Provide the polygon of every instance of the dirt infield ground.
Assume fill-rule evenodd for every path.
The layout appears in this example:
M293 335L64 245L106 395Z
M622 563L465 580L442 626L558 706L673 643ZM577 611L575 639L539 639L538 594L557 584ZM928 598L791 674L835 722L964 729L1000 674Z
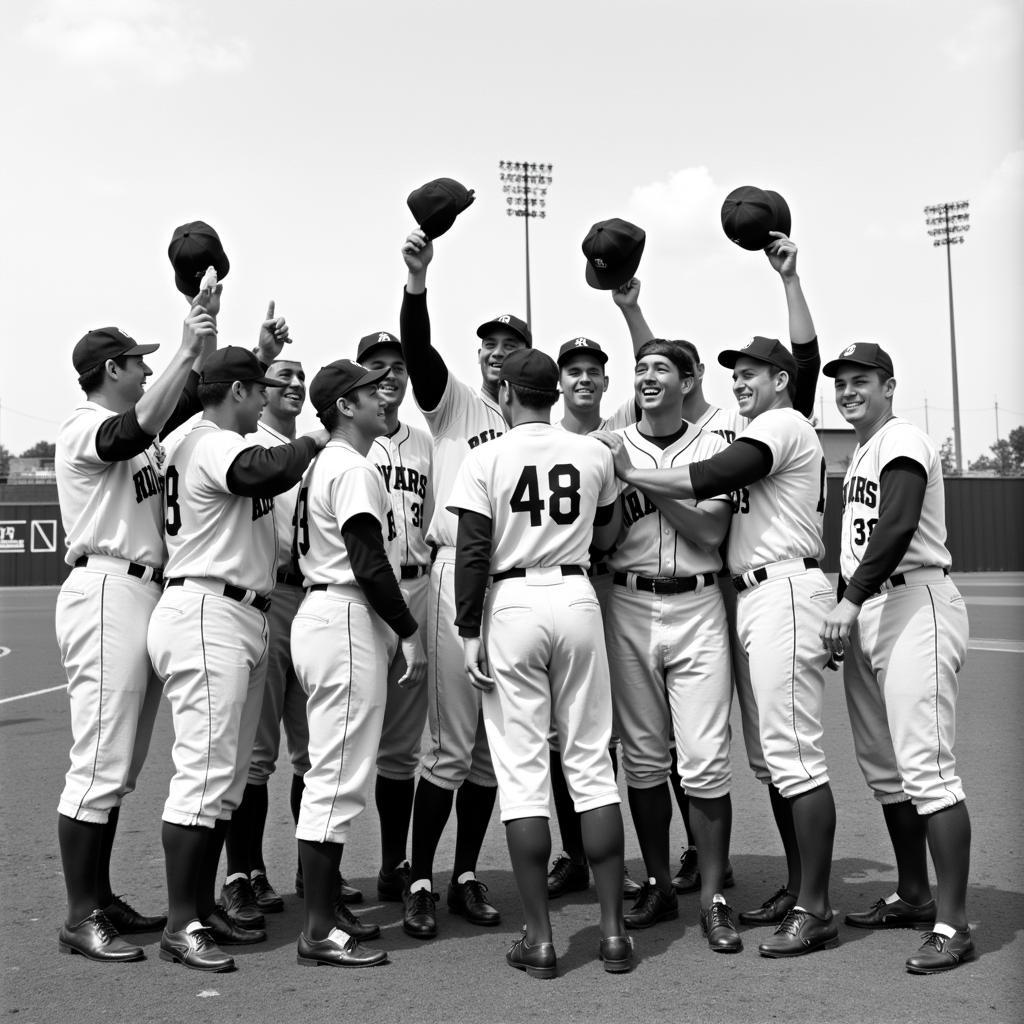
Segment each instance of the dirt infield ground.
M595 959L598 937L593 891L552 904L560 977L538 982L505 967L504 953L521 920L500 824L492 823L478 871L505 919L499 930L473 928L441 907L439 939L422 944L401 931L399 905L375 903L377 824L372 804L358 824L344 857L344 873L368 895L362 913L380 924L392 964L369 970L309 970L294 963L300 904L293 896L294 845L287 805L287 773L272 778L267 848L271 879L286 896L286 912L269 918L269 942L234 952L240 968L233 974L204 976L158 960L158 935L141 936L149 959L139 964L107 966L58 955L56 935L65 907L56 836L56 804L67 760L70 727L52 628L55 588L0 590L0 765L2 769L0 867L3 1008L9 1021L42 1022L292 1021L414 1022L709 1022L1018 1022L1024 1019L1024 982L1021 730L1024 578L1020 573L959 576L971 617L971 652L961 679L959 755L975 831L969 907L980 959L952 973L928 978L906 975L902 961L919 943L913 931L861 932L841 926L839 948L790 961L765 961L755 951L764 930L747 929L742 955L712 955L700 934L695 897L682 897L680 919L638 934L639 967L630 975L606 976ZM831 896L838 912L863 908L894 887L895 871L880 812L865 788L854 759L840 680L836 676L827 693L826 746L839 814ZM158 821L170 771L170 715L164 704L138 792L124 805L113 868L116 889L147 913L166 905ZM734 717L734 826L732 859L738 884L727 895L737 910L755 906L784 880L784 863L764 792L747 771ZM436 887L444 893L452 854L451 826L437 857ZM634 878L643 874L627 813L627 857Z

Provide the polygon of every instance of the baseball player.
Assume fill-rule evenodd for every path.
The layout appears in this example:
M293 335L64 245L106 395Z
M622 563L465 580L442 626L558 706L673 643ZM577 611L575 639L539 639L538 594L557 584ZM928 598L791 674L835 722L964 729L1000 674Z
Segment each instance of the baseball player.
M168 458L164 498L167 558L165 590L150 621L147 648L171 707L175 738L172 753L175 770L162 816L169 903L168 921L160 944L160 957L202 971L229 971L235 964L217 945L263 942L265 931L238 928L214 901L217 869L231 814L241 799L260 713L268 642L266 617L277 566L276 496L292 488L328 437L325 430L270 449L245 440L255 430L270 387L284 387L282 382L264 376L264 366L251 351L227 346L208 358L197 388L204 415Z
M160 693L144 644L149 618L159 599L163 562L161 450L155 436L189 416L196 401L195 388L206 347L216 339L216 320L197 302L185 320L181 345L165 373L146 391L145 382L153 373L144 360L158 345L140 345L116 326L91 330L77 342L71 358L86 398L59 429L55 457L58 493L67 541L66 562L73 567L56 600L55 630L62 664L67 677L73 740L65 783L58 807L58 837L68 899L67 915L59 935L59 950L100 961L142 960L143 950L118 936L162 928L166 918L141 915L112 891L108 872L122 798L133 790L148 749Z
M413 937L428 939L438 934L432 880L434 855L456 795L457 834L452 875L447 894L448 910L479 926L497 926L501 915L486 897L487 887L475 877L476 865L496 798L496 783L482 719L479 692L466 685L461 646L455 625L454 568L457 517L445 507L457 473L468 452L502 435L507 427L497 400L499 371L503 360L512 352L533 344L526 324L510 314L502 314L478 327L481 388L478 392L454 377L432 344L425 292L427 268L433 257L433 245L419 229L408 236L402 252L409 272L401 309L400 331L405 359L417 404L422 410L434 443L434 510L426 540L437 549L430 576L427 641L429 746L423 757L414 802L410 887L406 896L403 929Z
M297 675L308 696L309 760L296 834L304 875L305 922L297 944L299 964L361 967L387 962L387 953L360 945L360 940L379 936L379 927L338 916L337 883L340 862L352 821L363 809L381 735L387 691L387 672L400 638L404 672L396 682L399 687L421 684L427 668L417 626L394 574L398 564L396 519L380 472L366 457L374 440L386 431L386 405L376 391L389 369L370 370L345 358L321 368L311 383L310 398L331 440L303 479L295 513L295 549L308 591L292 623L292 647Z
M633 967L633 944L624 931L620 893L623 865L623 832L618 793L607 751L611 733L611 702L605 651L593 638L602 631L600 607L586 573L590 545L611 546L619 529L613 468L594 440L560 432L550 425L550 408L557 399L558 369L552 358L529 348L509 354L500 368L499 403L511 429L491 445L478 447L465 459L448 500L448 509L460 514L456 568L457 625L463 638L466 671L483 696L484 717L499 787L501 815L526 921L523 932L506 954L509 965L539 979L555 977L557 966L548 907L546 866L551 847L549 827L548 732L555 724L568 785L581 818L585 849L595 875L601 908L600 957L609 973L627 972Z
M894 372L891 357L876 343L850 344L823 371L834 379L837 408L856 433L858 443L844 481L839 604L821 623L821 641L836 657L845 654L845 687L858 762L882 809L897 860L897 889L865 911L846 915L846 923L859 928L930 927L922 947L905 962L909 972L928 974L949 970L974 957L974 946L965 906L970 854L971 826L953 752L959 671L966 656L969 631L964 600L948 576L951 560L947 549L941 464L933 442L915 426L893 414ZM937 879L937 900L931 899L925 846L931 851Z
M423 637L426 631L431 551L425 533L433 511L432 476L433 447L428 433L399 422L399 411L406 394L409 379L399 338L382 330L360 339L356 360L372 371L385 370L377 386L378 397L385 405L386 434L374 439L368 458L377 465L389 492L397 531L395 543L399 552L399 576L409 607ZM396 656L389 668L385 711L377 762L375 797L381 833L381 865L377 880L377 897L388 902L402 902L410 881L406 850L415 789L415 777L427 712L426 686L401 687L397 684L404 671L404 661Z
M610 558L614 584L608 607L609 620L616 624L606 639L631 812L649 878L624 921L629 928L644 928L678 916L677 897L672 885L668 847L671 798L668 785L673 739L698 848L702 850L701 926L715 952L738 953L743 946L722 893L731 827L729 720L732 698L726 619L716 577L722 563L719 551L731 519L731 500L726 493L709 494L700 503L653 497L627 486L621 496L624 529ZM695 369L685 351L669 342L654 340L641 347L635 369L635 395L644 416L639 424L619 431L629 463L640 468L676 467L711 457L726 447L722 440L682 419L683 396L693 385Z
M615 452L617 474L649 497L704 498L727 491L735 492L727 551L730 571L738 593L737 625L742 655L746 655L758 716L760 742L773 784L788 803L796 839L801 883L794 902L772 935L758 947L763 957L791 957L836 944L837 931L828 891L836 813L820 739L825 662L817 632L821 617L834 607L834 598L817 561L823 556L822 530L825 496L825 460L811 423L791 406L797 368L793 356L778 340L756 337L743 349L720 352L719 363L733 369L733 390L748 426L727 449L708 460L672 468L642 469L634 467L618 434L600 434Z

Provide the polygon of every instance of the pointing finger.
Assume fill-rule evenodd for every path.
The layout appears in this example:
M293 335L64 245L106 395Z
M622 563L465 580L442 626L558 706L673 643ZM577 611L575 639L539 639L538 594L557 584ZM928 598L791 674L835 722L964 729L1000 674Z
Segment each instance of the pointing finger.
M271 299L268 304L267 311L265 319L269 320L274 319L275 315L275 303L273 299Z

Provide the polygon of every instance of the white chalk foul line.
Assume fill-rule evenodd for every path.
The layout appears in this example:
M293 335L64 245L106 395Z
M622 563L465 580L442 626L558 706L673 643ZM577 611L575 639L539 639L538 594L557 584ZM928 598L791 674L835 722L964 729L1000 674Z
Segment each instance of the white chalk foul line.
M5 704L11 702L46 694L66 689L66 684L27 693L4 698L0 698L0 704Z

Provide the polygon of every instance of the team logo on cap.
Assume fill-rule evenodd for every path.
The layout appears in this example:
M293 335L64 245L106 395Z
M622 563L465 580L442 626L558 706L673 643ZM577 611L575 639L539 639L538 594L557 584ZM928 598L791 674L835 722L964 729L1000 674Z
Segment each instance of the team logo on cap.
M595 258L591 261L593 266L598 269L607 269L607 264L603 259L599 258Z
M378 335L378 344L390 342L390 337L388 333L383 332Z
M510 315L502 315L496 318L496 322L506 324L510 323Z
M856 344L852 344L845 349L842 353L843 356L848 356L853 354L856 350Z
M589 348L589 340L583 337L580 337L574 340L574 345L578 347Z

